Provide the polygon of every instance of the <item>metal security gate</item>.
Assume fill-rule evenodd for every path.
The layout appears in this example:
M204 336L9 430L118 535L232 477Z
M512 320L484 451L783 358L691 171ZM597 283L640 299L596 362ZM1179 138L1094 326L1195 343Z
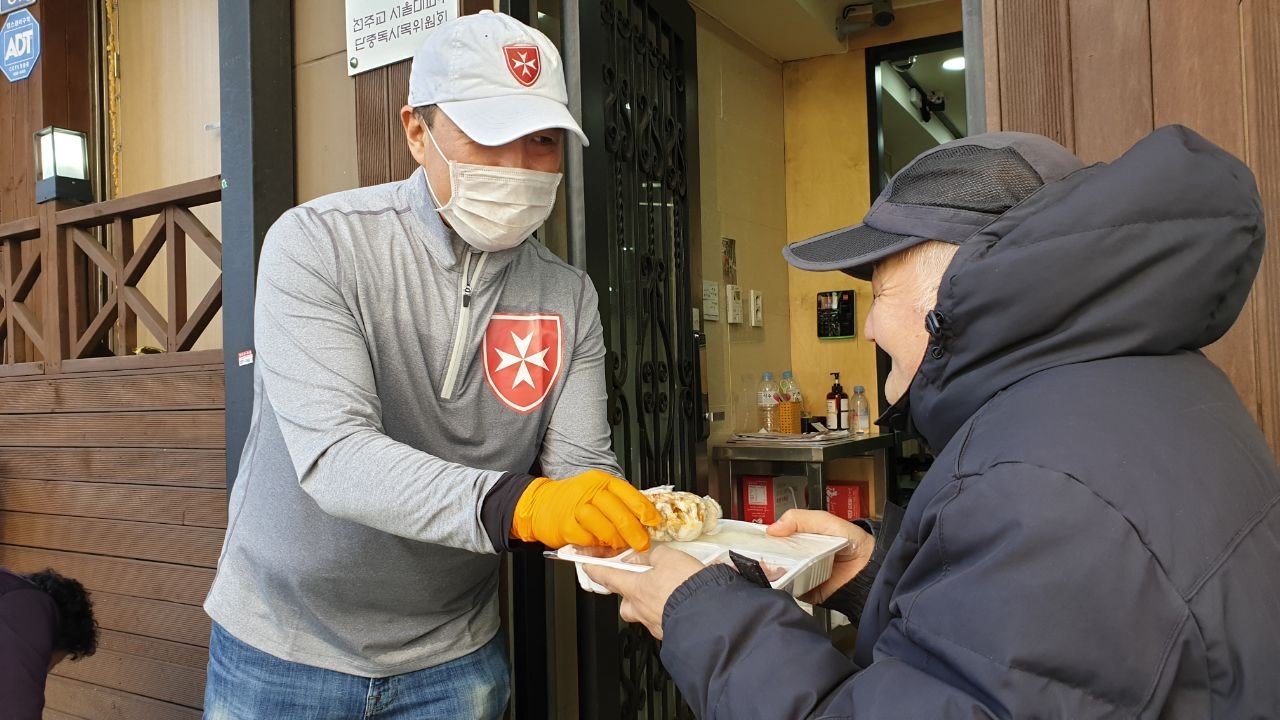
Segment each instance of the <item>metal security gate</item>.
M700 389L692 319L689 188L697 186L695 21L693 11L685 0L583 0L579 5L579 38L583 125L594 144L583 153L584 265L597 286L608 354L609 417L616 453L628 479L643 488L669 484L681 489L694 489ZM659 661L657 644L641 626L622 625L617 616L617 598L578 594L580 712L584 718L691 718Z

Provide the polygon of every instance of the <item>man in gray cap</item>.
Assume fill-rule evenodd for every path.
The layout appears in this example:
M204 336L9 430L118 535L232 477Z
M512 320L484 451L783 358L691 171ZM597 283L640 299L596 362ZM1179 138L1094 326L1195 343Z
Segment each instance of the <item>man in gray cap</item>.
M256 302L255 412L232 494L224 549L205 609L213 619L205 714L213 719L371 718L495 718L503 714L510 683L498 618L499 554L519 543L647 548L658 511L639 491L620 478L605 414L604 342L591 279L529 238L554 205L565 136L587 142L570 113L558 53L547 36L505 15L485 12L451 21L432 32L413 60L407 104L401 113L407 145L421 168L405 181L330 195L289 211L270 229L262 253Z
M1240 161L1183 127L1166 127L1153 133L1112 164L1083 168L1065 149L1040 136L1001 132L953 142L922 154L892 180L860 225L798 243L784 251L789 262L809 270L838 270L872 281L873 299L865 333L893 358L885 394L894 404L881 422L903 419L937 455L905 512L889 507L874 536L825 512L791 511L768 529L774 535L815 532L849 538L829 580L805 598L860 619L855 654L846 658L785 594L760 587L724 564L705 568L689 556L661 546L647 556L654 569L642 575L595 567L592 578L623 596L621 614L663 639L662 660L696 713L703 718L1228 718L1280 716L1280 603L1280 473L1269 448L1226 377L1199 352L1227 331L1244 305L1263 253L1261 204L1251 173Z

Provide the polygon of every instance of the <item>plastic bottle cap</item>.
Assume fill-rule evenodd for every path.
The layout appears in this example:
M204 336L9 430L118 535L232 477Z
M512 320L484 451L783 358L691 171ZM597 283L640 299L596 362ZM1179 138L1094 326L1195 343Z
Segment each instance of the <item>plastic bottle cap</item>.
M762 380L766 381L770 381L773 379L772 372L767 371L762 374Z
M791 379L793 376L791 369L783 372L781 377L784 379Z
M866 391L865 390L864 386L858 385L854 387L854 392L857 393L863 393Z

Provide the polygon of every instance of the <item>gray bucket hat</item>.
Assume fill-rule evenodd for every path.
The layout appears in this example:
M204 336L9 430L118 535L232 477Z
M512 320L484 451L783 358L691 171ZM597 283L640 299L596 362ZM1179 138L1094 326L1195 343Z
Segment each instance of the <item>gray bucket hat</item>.
M1045 137L1028 133L1003 132L979 135L950 142L925 151L893 177L859 225L826 233L785 247L783 254L788 263L801 269L817 271L839 270L866 281L870 279L875 262L931 239L959 245L1049 182L1057 181L1084 166L1068 149Z

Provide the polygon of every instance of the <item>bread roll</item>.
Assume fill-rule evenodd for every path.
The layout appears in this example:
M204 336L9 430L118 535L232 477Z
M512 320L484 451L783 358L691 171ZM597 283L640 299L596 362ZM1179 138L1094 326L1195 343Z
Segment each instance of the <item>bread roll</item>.
M672 490L671 486L664 486L643 491L656 506L662 518L661 524L647 529L653 541L663 542L695 540L705 534L713 534L718 530L717 524L723 515L720 505L711 496L700 497L693 493Z

